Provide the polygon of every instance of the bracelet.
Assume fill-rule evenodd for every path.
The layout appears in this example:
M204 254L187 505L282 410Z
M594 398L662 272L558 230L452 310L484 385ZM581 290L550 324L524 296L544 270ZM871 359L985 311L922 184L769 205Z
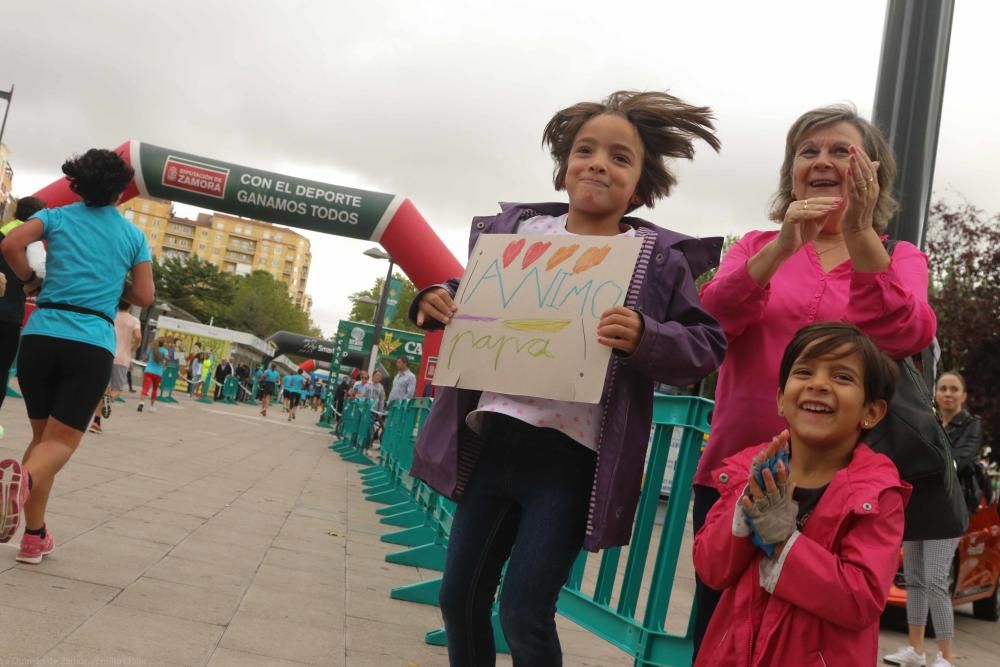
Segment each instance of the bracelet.
M22 281L25 285L32 282L37 279L37 275L35 270L33 268L30 275L30 276Z

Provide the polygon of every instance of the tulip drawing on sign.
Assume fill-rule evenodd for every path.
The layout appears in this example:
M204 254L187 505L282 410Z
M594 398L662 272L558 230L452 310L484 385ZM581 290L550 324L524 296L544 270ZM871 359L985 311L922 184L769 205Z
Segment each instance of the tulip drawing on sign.
M546 271L551 270L570 257L581 247L577 244L572 244L572 245L560 248L556 250L546 264Z
M522 262L522 269L525 269L541 257L551 246L551 242L536 242L529 246Z
M503 265L506 269L515 260L525 245L525 239L520 239L520 240L510 243L505 249L503 253Z
M602 263L609 253L611 248L607 245L597 248L590 248L585 251L577 261L573 269L573 274L579 274Z

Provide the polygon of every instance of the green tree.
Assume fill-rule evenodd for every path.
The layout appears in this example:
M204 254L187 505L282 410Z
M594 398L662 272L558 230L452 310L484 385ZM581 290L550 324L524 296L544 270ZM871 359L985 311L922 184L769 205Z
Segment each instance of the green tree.
M719 269L716 267L704 273L700 276L695 276L696 285L699 289L713 278ZM721 257L724 257L731 247L739 240L740 236L736 235L727 235L726 234L721 252Z
M265 271L255 271L249 275L236 278L234 295L230 303L216 319L216 324L230 328L249 332L261 338L265 338L277 331L284 330L310 336L321 337L322 333L312 322L307 314L296 306L288 296L287 286Z
M350 320L365 323L373 323L376 305L372 303L366 303L360 300L365 299L378 302L381 295L384 278L380 277L370 289L352 294L349 298L353 305L350 314ZM397 273L392 276L403 283L395 316L390 323L389 328L422 333L420 329L411 323L408 317L409 307L416 295L417 290L413 284L401 274Z
M203 322L213 317L219 317L227 308L236 292L236 283L233 275L223 272L213 264L202 260L195 256L188 258L167 257L159 261L154 258L153 268L155 285L158 299L180 307Z

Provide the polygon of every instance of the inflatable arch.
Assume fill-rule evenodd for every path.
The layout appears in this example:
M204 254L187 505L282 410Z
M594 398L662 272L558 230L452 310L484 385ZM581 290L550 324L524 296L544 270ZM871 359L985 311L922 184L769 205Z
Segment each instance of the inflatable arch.
M122 202L139 195L148 196L184 203L216 211L309 230L379 243L419 289L463 274L463 267L434 232L409 199L400 196L350 188L303 179L224 162L136 141L129 141L114 149L135 169L135 178L122 196ZM64 178L34 193L51 207L66 205L79 199ZM428 358L436 356L440 345L441 333L426 335L421 370L418 376L420 392L425 379Z

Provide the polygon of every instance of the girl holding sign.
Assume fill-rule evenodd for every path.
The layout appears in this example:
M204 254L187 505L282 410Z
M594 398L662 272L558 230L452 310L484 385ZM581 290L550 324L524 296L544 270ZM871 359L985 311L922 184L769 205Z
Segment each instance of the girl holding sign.
M676 181L666 158L694 157L693 139L700 138L718 151L710 108L693 106L665 93L619 91L600 103L584 102L557 112L542 134L555 161L554 187L568 192L569 204L504 205L500 215L474 219L469 250L482 233L609 236L634 235L643 241L624 304L603 311L593 339L613 350L600 403L589 404L441 387L417 443L411 473L458 503L452 528L440 599L452 665L490 665L496 662L490 615L503 564L509 559L500 606L501 623L516 664L560 665L561 650L554 620L556 600L581 547L594 551L628 543L638 500L643 466L651 426L653 381L682 385L697 381L720 364L727 344L720 326L701 306L693 278L718 264L721 239L692 239L625 214L668 195ZM460 280L422 290L411 306L410 318L425 329L442 328L458 312L454 299Z

